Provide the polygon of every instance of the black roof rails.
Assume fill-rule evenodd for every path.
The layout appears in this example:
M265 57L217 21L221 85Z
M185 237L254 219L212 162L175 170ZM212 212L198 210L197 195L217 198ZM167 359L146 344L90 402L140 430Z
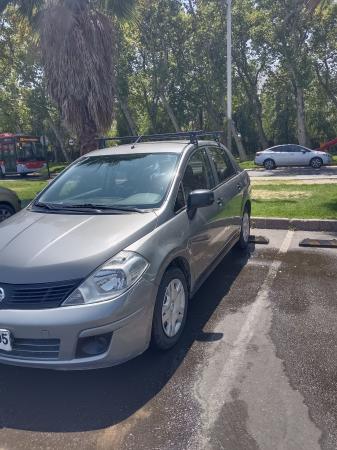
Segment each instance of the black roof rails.
M204 132L206 131L191 131L187 132L168 133L160 134L145 135L135 136L109 137L103 137L99 139L99 148L104 148L107 146L107 142L112 141L123 141L127 143L136 144L142 142L172 140L186 139L192 144L198 144L198 140L201 138L210 137L218 142L220 142L221 135L224 135L224 132L220 131Z

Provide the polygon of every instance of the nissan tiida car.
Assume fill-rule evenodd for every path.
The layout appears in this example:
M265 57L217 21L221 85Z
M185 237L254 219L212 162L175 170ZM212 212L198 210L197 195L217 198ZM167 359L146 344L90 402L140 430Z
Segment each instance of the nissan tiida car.
M331 155L322 151L312 150L302 146L290 144L282 145L275 146L260 152L256 153L255 164L264 166L266 170L272 170L278 167L289 166L310 166L315 169L319 169L324 165L328 165L332 163L332 159Z
M61 369L83 369L98 368L119 364L144 352L151 345L165 351L178 343L186 323L189 300L224 255L236 244L244 249L248 246L250 230L250 182L247 173L241 170L226 149L216 141L190 141L144 142L99 150L81 157L52 182L26 209L0 225L0 362L25 366Z

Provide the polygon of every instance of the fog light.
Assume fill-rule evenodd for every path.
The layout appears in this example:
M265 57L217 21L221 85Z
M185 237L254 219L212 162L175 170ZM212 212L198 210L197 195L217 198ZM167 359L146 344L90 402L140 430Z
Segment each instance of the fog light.
M105 334L81 338L78 341L76 353L76 358L81 358L92 357L97 356L103 354L107 351L111 341L112 333L107 333L109 334Z

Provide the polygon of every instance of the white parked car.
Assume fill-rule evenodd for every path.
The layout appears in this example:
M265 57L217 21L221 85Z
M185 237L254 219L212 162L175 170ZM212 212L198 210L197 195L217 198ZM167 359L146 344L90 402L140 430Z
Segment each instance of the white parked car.
M264 166L268 170L272 170L280 166L310 166L318 170L323 165L329 165L332 161L332 157L328 154L321 151L311 150L302 146L290 144L282 145L275 146L260 152L256 153L255 164Z

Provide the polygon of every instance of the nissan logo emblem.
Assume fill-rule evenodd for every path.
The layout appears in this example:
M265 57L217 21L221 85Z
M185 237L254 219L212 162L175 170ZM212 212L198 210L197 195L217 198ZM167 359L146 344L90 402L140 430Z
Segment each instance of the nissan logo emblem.
M4 289L0 287L0 302L2 302L5 298L5 293Z

